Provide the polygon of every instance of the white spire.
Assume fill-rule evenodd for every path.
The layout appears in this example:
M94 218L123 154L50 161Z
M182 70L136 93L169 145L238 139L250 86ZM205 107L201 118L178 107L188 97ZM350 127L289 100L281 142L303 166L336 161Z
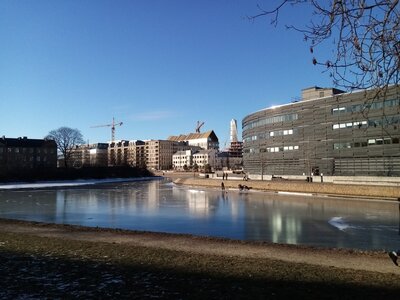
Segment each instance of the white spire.
M237 134L237 121L234 119L232 119L230 123L230 142L236 142L238 141Z

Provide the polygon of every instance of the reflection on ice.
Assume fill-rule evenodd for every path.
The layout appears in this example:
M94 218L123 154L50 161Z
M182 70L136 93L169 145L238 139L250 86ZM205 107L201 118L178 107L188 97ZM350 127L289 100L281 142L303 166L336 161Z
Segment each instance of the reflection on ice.
M48 222L139 230L194 234L246 240L258 240L279 243L369 249L400 248L400 239L397 233L399 226L399 220L397 203L387 202L358 201L325 197L321 198L316 197L259 192L241 193L237 190L231 190L227 193L222 193L220 189L212 189L177 186L165 180L128 182L69 188L65 187L43 190L0 190L0 217Z
M333 217L327 222L331 225L342 231L350 227L343 219L343 217Z

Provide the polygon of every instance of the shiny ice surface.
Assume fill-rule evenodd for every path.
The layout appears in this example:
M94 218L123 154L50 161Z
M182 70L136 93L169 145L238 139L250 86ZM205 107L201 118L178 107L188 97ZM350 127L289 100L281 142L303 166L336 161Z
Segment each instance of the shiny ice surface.
M153 180L132 182L103 184L86 187L21 190L0 190L0 218L6 218L46 222L117 228L222 237L234 239L330 247L369 249L400 249L399 204L395 202L362 200L294 195L284 195L254 191L242 193L237 190L229 190L226 194L217 189L211 189L177 186L166 180Z

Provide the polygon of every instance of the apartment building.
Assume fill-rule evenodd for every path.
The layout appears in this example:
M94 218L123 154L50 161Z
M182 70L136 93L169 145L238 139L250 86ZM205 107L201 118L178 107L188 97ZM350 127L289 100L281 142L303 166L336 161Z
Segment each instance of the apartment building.
M179 151L189 150L193 148L185 142L181 142L168 140L149 140L145 142L146 162L146 166L148 169L159 170L167 170L173 168L173 162L172 158L175 153Z
M9 171L25 170L43 168L57 168L57 145L53 140L41 139L28 139L27 137L11 138L7 138L4 136L0 138L0 173L6 174Z
M261 110L246 116L242 122L244 144L243 149L244 170L255 176L272 175L317 175L321 174L340 176L400 176L400 87L392 86L384 93L378 93L378 90L365 90L348 93L335 89L329 88L312 87L302 90L302 100Z
M172 159L173 163L173 169L176 170L185 170L192 167L192 157L193 151L191 150L181 150L183 151L178 151L174 154L173 155Z
M129 141L125 140L119 140L117 141L109 142L108 147L108 166L126 166L130 163L128 163Z
M145 168L146 166L146 145L144 141L137 140L133 140L128 142L128 156L127 161L128 165L132 166L133 167Z
M193 156L193 165L196 165L201 168L205 168L203 167L210 164L211 168L215 168L216 164L216 160L217 152L215 149L209 149L207 150L200 150L194 153Z
M92 166L103 167L108 165L108 143L95 143L93 144L77 145L71 152L71 156L69 160L69 164L68 165L76 168Z

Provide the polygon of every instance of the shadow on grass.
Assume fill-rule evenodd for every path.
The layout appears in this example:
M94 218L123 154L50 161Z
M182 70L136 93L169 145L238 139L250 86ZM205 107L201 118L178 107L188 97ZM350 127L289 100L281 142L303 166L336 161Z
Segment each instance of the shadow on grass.
M55 256L45 253L41 255L0 250L0 299L65 298L83 298L87 299L100 298L141 298L188 299L259 299L296 297L298 299L338 299L396 299L399 294L399 289L392 286L369 286L365 284L352 284L344 282L304 281L301 277L288 280L267 274L264 276L257 273L256 277L251 277L250 274L233 275L228 272L219 272L199 270L185 270L181 267L162 267L155 265L143 264L121 260L117 262L107 260L107 256L94 260L81 255L75 259L61 256Z

